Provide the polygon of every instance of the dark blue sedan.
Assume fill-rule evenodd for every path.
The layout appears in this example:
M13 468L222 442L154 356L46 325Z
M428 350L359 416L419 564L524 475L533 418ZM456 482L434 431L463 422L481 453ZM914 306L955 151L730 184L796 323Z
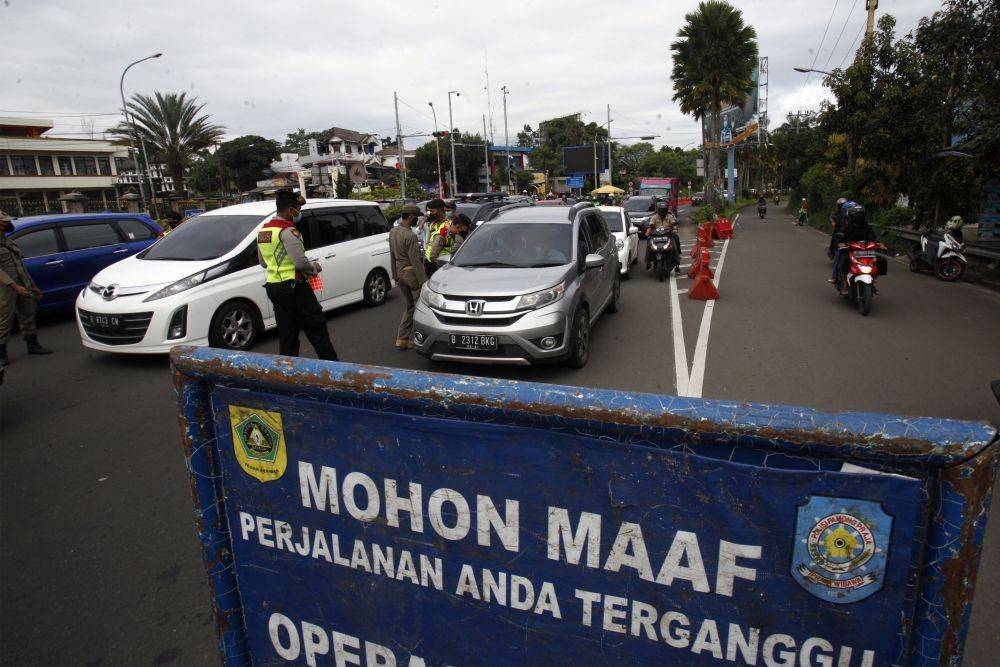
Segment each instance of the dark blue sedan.
M27 270L44 294L38 305L39 311L50 311L72 307L79 292L88 285L94 275L107 266L144 249L156 241L162 234L160 226L146 215L119 213L97 213L93 214L58 214L16 218L9 236L16 241L23 253Z

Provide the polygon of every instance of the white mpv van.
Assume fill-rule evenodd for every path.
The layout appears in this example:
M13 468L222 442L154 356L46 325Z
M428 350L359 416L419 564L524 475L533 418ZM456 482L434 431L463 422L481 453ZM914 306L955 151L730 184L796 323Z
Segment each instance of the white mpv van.
M264 291L265 273L257 262L256 231L275 214L273 200L217 208L189 220L144 251L101 270L76 299L76 314L82 342L88 348L120 353L164 353L177 344L209 345L238 350L251 349L261 332L276 326L272 306ZM321 263L323 288L317 295L324 311L361 301L372 307L383 304L390 288L388 232L390 227L376 203L350 200L311 199L304 205L297 226L302 234L307 256Z

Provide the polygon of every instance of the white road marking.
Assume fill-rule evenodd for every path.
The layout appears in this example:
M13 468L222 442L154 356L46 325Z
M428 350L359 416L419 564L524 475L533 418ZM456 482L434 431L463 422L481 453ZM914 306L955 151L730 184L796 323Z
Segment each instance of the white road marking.
M672 318L671 322L674 347L675 384L677 396L682 396L686 395L689 380L687 359L681 315L677 282L675 275L671 273L670 280L670 304Z
M712 317L714 310L715 300L707 301L702 318L689 377L687 392L683 395L693 397L701 397L706 364L708 344ZM727 238L723 243L722 251L714 273L713 284L718 287L723 267L725 256L729 241Z

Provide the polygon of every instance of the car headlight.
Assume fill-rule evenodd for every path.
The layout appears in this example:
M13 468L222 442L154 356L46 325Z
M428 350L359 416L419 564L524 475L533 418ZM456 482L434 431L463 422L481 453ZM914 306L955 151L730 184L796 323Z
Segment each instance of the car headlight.
M616 242L616 247L619 251L623 249L625 244L623 239L617 239Z
M517 310L526 309L537 309L551 304L559 300L565 294L565 283L561 283L553 287L534 293L521 296L516 308Z
M428 306L440 310L444 310L445 308L446 301L443 295L436 292L430 288L428 283L425 282L421 289L420 296L421 301Z
M232 265L232 261L227 261L191 275L167 286L144 299L144 303L168 297L187 290L226 274L230 269Z

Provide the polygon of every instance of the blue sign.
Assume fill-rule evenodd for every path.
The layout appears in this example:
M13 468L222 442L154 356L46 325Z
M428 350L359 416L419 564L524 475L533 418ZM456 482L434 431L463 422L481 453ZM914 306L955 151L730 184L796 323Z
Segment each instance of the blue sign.
M194 217L201 214L205 213L205 209L184 209L184 217L187 218Z
M515 664L932 664L943 655L960 655L963 627L948 586L969 583L941 579L974 568L992 475L994 429L987 424L860 414L824 415L810 410L578 389L179 347L173 354L185 431L185 450L197 498L199 534L218 609L220 646L228 664L510 665ZM938 502L946 469L978 459L977 493L948 491L949 502Z
M580 176L581 177L571 177L566 180L566 186L570 188L584 188L584 177Z

